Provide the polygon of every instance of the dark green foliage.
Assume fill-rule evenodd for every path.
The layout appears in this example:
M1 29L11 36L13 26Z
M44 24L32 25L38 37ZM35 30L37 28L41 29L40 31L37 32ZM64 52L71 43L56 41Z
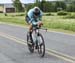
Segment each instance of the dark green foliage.
M13 4L16 9L16 12L23 12L24 10L24 8L23 8L21 3L20 0L15 0Z
M66 16L63 18L70 19L75 19L75 14L70 14Z
M55 11L65 10L66 9L66 5L65 2L59 1L60 2L56 2L55 5Z
M67 6L66 11L71 12L75 12L75 1L72 2L68 5Z
M57 1L55 2L54 0L54 2L42 0L41 2L38 0L36 0L36 3L32 4L28 4L27 9L27 11L35 6L37 6L44 12L55 12L63 10L70 12L75 12L75 1L74 0L70 1L72 0L68 1L70 0L61 1Z
M35 2L34 4L28 4L26 8L27 12L32 8L35 6Z
M24 16L26 14L16 14L18 15L14 15L17 16Z
M53 13L52 15L49 11L49 13L46 13L45 16L53 16Z
M64 11L59 11L58 10L57 15L67 15L68 13Z

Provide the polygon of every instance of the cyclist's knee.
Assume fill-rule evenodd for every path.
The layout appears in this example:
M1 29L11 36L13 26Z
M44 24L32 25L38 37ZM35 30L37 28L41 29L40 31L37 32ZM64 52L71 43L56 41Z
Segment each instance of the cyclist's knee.
M29 30L31 33L32 31L32 25L30 23Z

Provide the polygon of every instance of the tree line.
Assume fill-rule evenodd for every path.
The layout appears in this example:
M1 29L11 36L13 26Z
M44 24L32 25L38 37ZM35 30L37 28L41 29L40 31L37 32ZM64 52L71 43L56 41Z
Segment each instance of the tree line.
M14 0L13 3L15 4L13 4L16 9L17 12L21 12L27 10L27 11L35 6L37 6L44 12L56 12L62 10L70 12L75 12L75 1L74 0L70 0L58 1L47 1L43 0L40 2L39 0L35 0L37 1L34 3L25 5L25 9L23 8L21 3L20 0Z
M43 12L56 12L62 10L70 12L75 12L75 1L68 2L66 1L53 1L53 2L42 0L44 1L39 2L39 1L33 4L28 4L27 9L28 11L30 8L34 8L32 7L37 6L41 9L42 9Z

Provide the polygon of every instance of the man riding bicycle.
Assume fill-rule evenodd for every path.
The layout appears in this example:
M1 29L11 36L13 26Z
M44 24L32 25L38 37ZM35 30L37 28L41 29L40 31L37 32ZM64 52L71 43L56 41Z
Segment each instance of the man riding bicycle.
M34 30L32 30L35 25L36 27L36 25L40 27L41 27L42 24L43 26L42 20L42 16L43 14L41 10L39 9L41 8L35 7L31 9L30 9L27 14L26 19L26 20L29 25L29 33L31 41L32 45L33 44L32 35L32 31Z

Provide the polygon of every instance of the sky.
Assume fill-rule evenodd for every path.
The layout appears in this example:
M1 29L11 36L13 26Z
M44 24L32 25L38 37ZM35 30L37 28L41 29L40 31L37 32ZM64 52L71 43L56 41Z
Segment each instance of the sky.
M27 3L34 3L35 0L21 0L22 2Z
M35 2L35 0L20 0L26 3L31 3ZM56 1L54 0L45 0L48 1ZM42 0L40 0L40 1L41 1Z
M0 0L0 4L7 3L12 3L12 1L10 0ZM35 2L35 0L21 0L22 3L31 3ZM56 1L54 0L46 0L49 1Z

